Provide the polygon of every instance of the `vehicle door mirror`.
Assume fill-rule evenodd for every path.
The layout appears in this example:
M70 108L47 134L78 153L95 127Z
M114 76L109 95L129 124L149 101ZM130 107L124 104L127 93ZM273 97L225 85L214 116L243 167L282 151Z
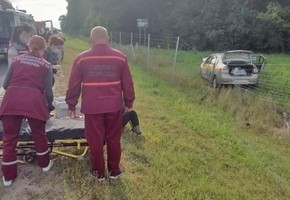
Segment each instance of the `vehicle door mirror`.
M202 60L204 63L206 61L208 57L204 58Z

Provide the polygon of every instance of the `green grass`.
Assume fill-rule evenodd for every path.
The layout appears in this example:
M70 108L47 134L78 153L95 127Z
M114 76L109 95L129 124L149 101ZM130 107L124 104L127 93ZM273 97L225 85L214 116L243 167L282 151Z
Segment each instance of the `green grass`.
M259 74L259 87L252 88L248 88L249 91L254 94L258 97L281 105L289 109L290 108L290 104L289 100L290 96L290 70L289 72L290 63L289 65L290 60L289 55L283 54L272 54L268 55L264 55L267 59L267 63L265 68L263 72ZM175 79L172 79L172 70L175 51L173 50L151 49L150 52L150 66L149 70L152 72L159 73L160 76L166 77L167 73L167 81L172 80L178 84L184 85L188 85L188 82L195 78L199 77L199 70L202 59L210 55L212 52L184 51L178 51L177 62L175 72ZM147 52L143 50L142 55L146 55ZM143 59L141 63L146 63L148 61ZM139 66L140 63L134 63ZM137 59L138 62L142 59Z
M208 87L201 79L194 75L199 62L205 53L198 53L192 54L188 52L180 55L177 67L185 69L178 71L174 84L171 83L171 72L166 69L171 66L172 52L162 50L155 54L149 74L146 70L144 51L140 50L136 55L137 60L130 65L135 85L136 98L134 106L140 117L140 123L145 139L141 140L126 129L122 138L123 151L121 164L125 171L124 175L119 180L100 183L94 180L88 175L89 165L88 156L84 161L78 162L69 158L57 157L55 170L64 174L65 178L61 184L66 192L64 199L72 199L71 194L74 194L75 199L117 199L131 200L199 199L290 199L290 182L289 135L282 127L282 119L277 112L278 107L274 104L262 101L245 92L235 89L215 91ZM63 95L66 88L67 80L73 59L79 52L88 48L89 44L81 40L68 37L66 47L66 57L63 65L63 71L66 76L58 86L57 95ZM251 127L247 128L245 122L251 122Z

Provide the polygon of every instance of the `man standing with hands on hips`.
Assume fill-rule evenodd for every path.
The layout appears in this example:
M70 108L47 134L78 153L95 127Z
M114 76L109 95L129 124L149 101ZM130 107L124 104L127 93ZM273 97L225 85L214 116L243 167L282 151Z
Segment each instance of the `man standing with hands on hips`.
M85 136L89 145L91 166L91 174L100 181L105 180L105 166L103 148L103 141L106 140L108 157L107 162L108 171L111 179L116 179L122 174L122 170L119 165L121 157L121 148L122 120L122 94L124 97L126 111L132 110L133 102L135 98L134 89L132 78L128 65L126 56L119 51L108 46L109 40L107 31L104 27L99 26L92 28L90 37L92 45L92 48L79 54L75 60L71 72L68 88L66 95L66 102L69 107L69 116L75 117L75 107L82 92L82 97L81 112L85 114Z

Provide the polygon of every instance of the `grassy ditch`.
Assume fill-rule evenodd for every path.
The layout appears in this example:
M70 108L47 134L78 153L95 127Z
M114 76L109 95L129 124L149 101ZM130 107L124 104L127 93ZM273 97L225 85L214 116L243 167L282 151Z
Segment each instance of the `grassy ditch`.
M136 93L136 98L134 106L140 117L140 122L145 138L140 140L132 133L125 128L122 139L122 166L125 170L124 174L118 181L107 181L100 183L89 176L89 162L88 157L81 161L59 156L55 158L56 166L53 170L64 175L61 185L65 193L62 199L127 199L152 199L157 200L172 199L290 199L289 138L288 132L283 129L283 120L277 111L281 109L273 103L263 101L250 94L237 89L229 89L217 91L213 90L197 76L192 77L187 73L177 73L174 84L171 81L171 72L165 68L170 64L166 58L171 57L171 53L163 58L160 54L156 54L151 66L156 69L147 71L147 67L142 61L145 56L136 52L136 61L131 61L130 66L134 81ZM79 52L88 48L89 44L79 39L67 37L65 61L61 64L65 77L56 81L55 92L56 96L65 94L69 74L73 60ZM185 57L180 62L193 59Z

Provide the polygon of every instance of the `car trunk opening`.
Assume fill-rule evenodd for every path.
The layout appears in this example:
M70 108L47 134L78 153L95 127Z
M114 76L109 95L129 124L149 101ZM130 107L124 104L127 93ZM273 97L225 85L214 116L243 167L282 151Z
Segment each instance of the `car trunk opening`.
M254 72L255 67L251 64L247 63L244 61L233 61L226 63L226 64L229 70L229 74L233 76L251 76L255 71Z

